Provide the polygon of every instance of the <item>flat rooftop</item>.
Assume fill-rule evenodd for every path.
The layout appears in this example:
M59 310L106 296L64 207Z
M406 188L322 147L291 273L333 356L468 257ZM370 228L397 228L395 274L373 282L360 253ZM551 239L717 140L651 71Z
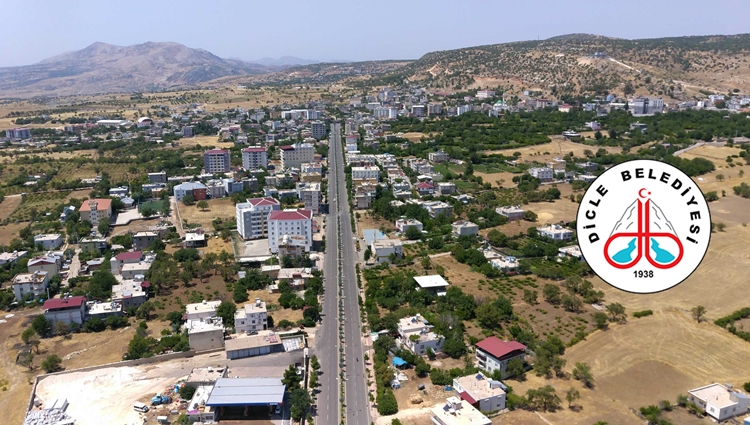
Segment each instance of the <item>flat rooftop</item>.
M481 373L456 378L455 381L473 400L477 401L505 394L505 391L499 386L501 382L488 379Z
M225 341L225 351L231 351L277 345L283 344L277 334L270 334L268 335L259 335L233 338Z
M201 368L193 368L191 372L187 377L186 382L215 382L216 380L225 376L226 368L212 368L205 367Z
M711 404L719 408L723 408L737 403L737 401L732 399L732 392L723 385L716 383L687 391L695 397Z
M456 397L451 397L444 403L439 404L433 407L431 413L433 417L438 419L442 423L446 425L491 425L492 421L482 414L482 413L467 402Z
M206 406L228 406L267 405L282 404L286 386L281 382L281 378L220 378L216 383L206 403Z
M419 331L425 328L429 328L431 327L427 321L422 317L412 316L408 316L399 320L399 326L401 330L405 333L407 333Z
M221 301L209 301L201 303L189 304L186 307L186 313L191 314L209 312L215 312L218 307L221 303Z
M442 276L438 275L430 275L426 276L417 276L413 278L421 288L433 288L446 287L450 285Z

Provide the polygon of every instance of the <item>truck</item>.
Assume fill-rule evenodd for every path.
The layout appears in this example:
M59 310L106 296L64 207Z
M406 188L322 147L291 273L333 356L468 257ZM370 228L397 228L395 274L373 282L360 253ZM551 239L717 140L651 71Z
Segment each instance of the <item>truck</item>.
M164 404L168 404L172 402L172 398L168 396L164 396L160 394L155 395L151 400L151 404L152 406Z

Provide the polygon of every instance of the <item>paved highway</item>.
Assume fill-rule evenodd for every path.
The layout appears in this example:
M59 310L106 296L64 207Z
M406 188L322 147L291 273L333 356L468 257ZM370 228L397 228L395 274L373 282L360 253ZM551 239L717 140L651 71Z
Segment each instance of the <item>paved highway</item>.
M328 178L330 213L327 218L326 232L325 273L325 299L323 303L323 322L319 331L316 351L321 362L323 374L321 378L321 393L318 398L317 408L317 425L339 423L340 372L345 372L345 416L347 424L369 424L371 420L363 357L363 350L355 267L357 256L351 225L342 152L340 123L332 123L329 147L329 174ZM345 360L343 369L339 367L339 350L340 344L338 327L341 322L344 326L344 348ZM339 276L343 283L341 298L343 302L343 315L339 314L338 301L339 291ZM339 233L342 241L342 250L338 247Z

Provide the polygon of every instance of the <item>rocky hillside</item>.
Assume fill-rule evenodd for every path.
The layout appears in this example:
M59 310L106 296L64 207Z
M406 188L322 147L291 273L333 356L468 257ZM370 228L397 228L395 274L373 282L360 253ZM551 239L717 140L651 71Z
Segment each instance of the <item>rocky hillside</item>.
M750 34L727 36L704 36L630 40L583 34L572 34L543 40L491 45L428 53L418 60L406 66L393 75L428 83L430 87L457 90L488 86L509 86L537 90L554 95L613 92L620 94L634 92L683 98L690 91L708 90L724 92L734 89L750 92Z
M33 65L17 67L0 68L0 96L7 97L47 96L141 91L191 85L223 77L264 73L278 69L231 59L222 59L205 50L189 48L181 44L168 42L162 43L149 42L130 46L118 46L97 42L81 50L67 53L50 58Z

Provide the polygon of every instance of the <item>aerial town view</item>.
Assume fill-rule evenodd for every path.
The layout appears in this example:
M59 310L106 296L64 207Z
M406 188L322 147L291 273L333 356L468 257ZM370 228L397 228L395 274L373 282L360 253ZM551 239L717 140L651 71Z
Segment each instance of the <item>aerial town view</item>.
M750 3L725 0L612 3L593 2L382 2L376 5L327 0L314 3L197 2L106 5L91 1L42 3L5 0L5 44L0 45L0 233L0 425L138 425L155 424L300 425L708 425L714 423L750 425L750 284L744 274L750 261Z

